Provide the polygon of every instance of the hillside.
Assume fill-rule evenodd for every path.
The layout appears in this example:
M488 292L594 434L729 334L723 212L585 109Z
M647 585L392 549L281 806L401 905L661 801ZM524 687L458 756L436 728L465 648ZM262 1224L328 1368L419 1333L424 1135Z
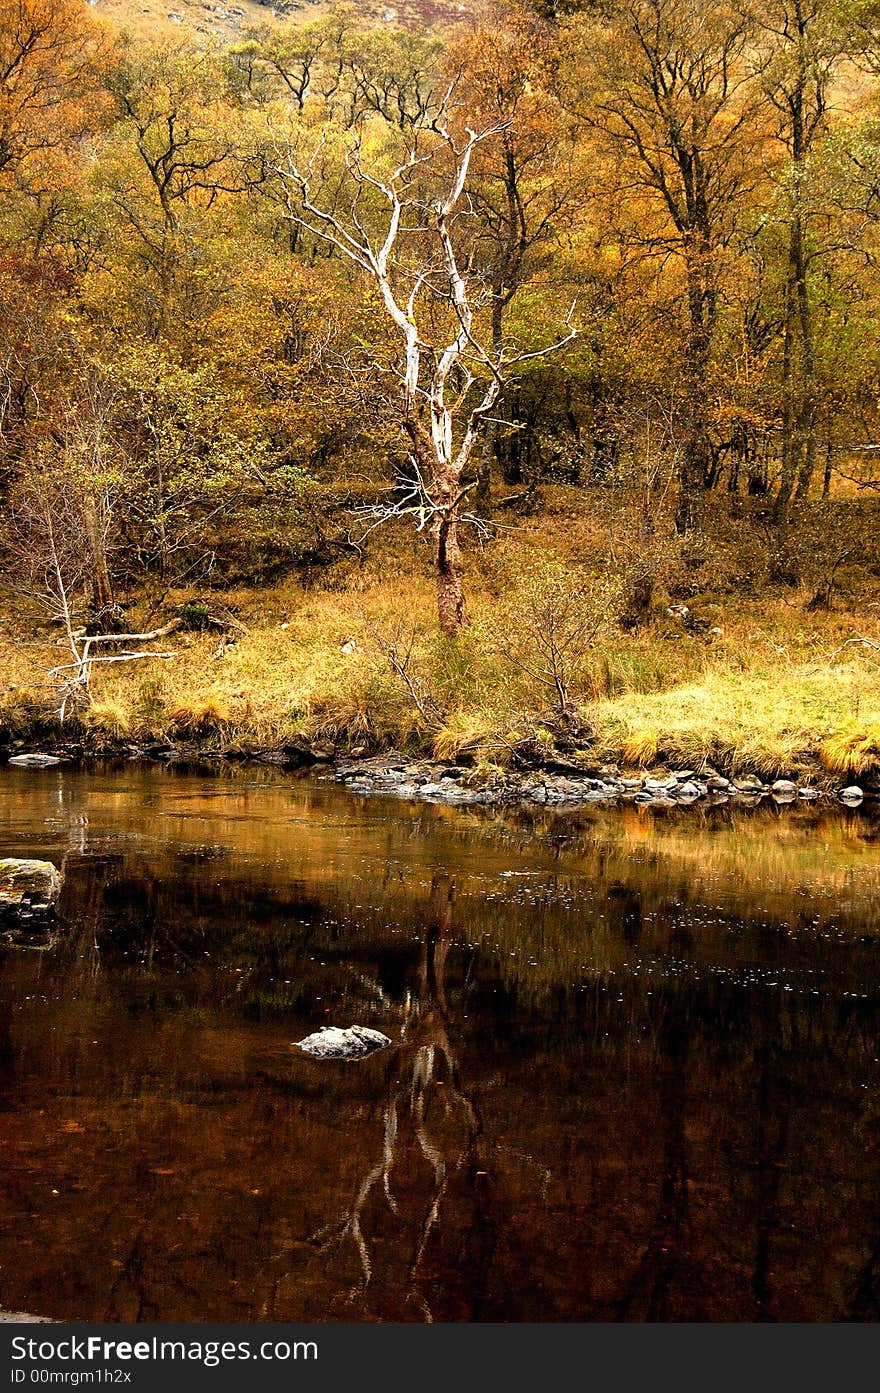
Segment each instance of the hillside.
M298 24L327 12L334 6L326 0L283 0L277 5L250 0L234 0L233 4L219 0L91 0L95 12L116 26L138 37L156 36L163 32L186 30L227 41L234 40L252 28L277 20ZM354 8L361 19L396 27L415 28L442 26L472 12L474 8L449 0L395 0L395 4L358 0Z
M0 255L0 570L0 741L77 739L109 749L171 740L240 752L306 740L357 758L394 747L488 770L549 759L806 778L833 788L880 773L880 394L880 143L864 35L821 0L808 48L776 21L775 0L748 11L722 0L630 0L553 25L530 7L464 12L458 4L349 7L342 23L312 25L308 44L258 25L273 12L249 0L217 7L213 0L96 0L0 0L0 70L24 75L0 86ZM148 35L176 34L177 42L111 44L97 15ZM466 13L449 41L409 31ZM250 33L233 80L220 41ZM858 111L839 98L860 74ZM287 8L290 25L322 8Z

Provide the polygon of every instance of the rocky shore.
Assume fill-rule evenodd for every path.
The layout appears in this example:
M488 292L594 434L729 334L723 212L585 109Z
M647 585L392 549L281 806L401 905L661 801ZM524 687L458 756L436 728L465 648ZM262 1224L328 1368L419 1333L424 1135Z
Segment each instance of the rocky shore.
M351 790L363 794L380 794L452 804L528 804L561 806L625 803L670 808L694 805L719 806L730 803L752 807L766 799L778 805L832 799L851 808L880 799L880 787L851 784L832 791L782 778L767 782L753 775L729 779L712 768L659 770L643 774L627 774L614 765L603 766L594 774L576 765L521 772L497 771L481 779L467 766L427 761L413 761L393 754L366 760L337 760L333 776Z
M592 804L630 803L658 808L734 805L749 807L767 801L777 804L832 802L853 808L880 806L880 774L828 788L827 779L815 783L787 778L765 779L753 774L729 778L712 767L628 771L613 763L591 767L563 757L550 757L542 767L523 769L478 768L468 764L415 758L392 750L378 755L340 753L329 745L309 742L303 736L281 747L259 748L232 747L214 748L194 743L159 741L138 745L120 741L96 746L77 741L55 742L37 750L19 743L0 748L0 764L37 770L64 766L83 767L98 760L159 763L195 771L225 763L257 763L290 771L311 770L360 794L376 794L450 804L578 806Z

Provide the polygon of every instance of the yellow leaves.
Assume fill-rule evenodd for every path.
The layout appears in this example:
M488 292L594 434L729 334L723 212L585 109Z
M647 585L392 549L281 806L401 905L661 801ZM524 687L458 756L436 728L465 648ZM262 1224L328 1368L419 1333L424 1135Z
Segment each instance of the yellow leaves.
M75 158L75 139L98 119L103 104L96 73L106 46L101 31L78 0L0 0L0 179L11 182L11 175L30 176L32 165L42 165L46 174L61 160Z

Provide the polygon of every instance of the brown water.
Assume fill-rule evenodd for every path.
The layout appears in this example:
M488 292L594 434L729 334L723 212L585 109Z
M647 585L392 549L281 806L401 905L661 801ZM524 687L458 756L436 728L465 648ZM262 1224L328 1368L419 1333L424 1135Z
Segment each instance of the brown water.
M635 809L541 818L356 798L326 783L249 770L210 777L131 769L104 773L1 771L0 854L46 856L66 866L57 937L50 950L0 949L0 1307L82 1320L875 1320L880 1307L880 827L863 816L798 809L661 814ZM316 1063L290 1046L322 1022L371 1024L393 1037L394 1047L359 1063Z

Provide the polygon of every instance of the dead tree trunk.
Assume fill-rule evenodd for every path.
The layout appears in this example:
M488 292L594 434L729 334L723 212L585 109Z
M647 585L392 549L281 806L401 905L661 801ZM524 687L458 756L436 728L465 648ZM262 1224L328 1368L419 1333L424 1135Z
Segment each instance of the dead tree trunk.
M339 250L372 279L401 344L400 389L388 406L401 414L403 428L411 443L414 482L408 480L393 501L357 510L369 524L364 535L386 519L409 515L420 529L429 528L433 539L439 627L452 638L464 623L463 566L459 537L462 503L474 485L465 481L475 448L518 364L554 351L574 338L570 310L563 336L538 351L516 353L504 345L501 334L500 303L486 330L477 311L492 290L455 239L456 217L467 203L467 182L474 148L508 128L508 121L478 132L466 127L464 137L455 136L446 126L451 90L439 113L408 130L403 160L390 175L378 175L364 162L360 133L356 133L344 165L355 195L347 218L323 206L320 180L313 192L312 177L322 145L307 165L298 166L289 147L281 152L277 172L285 193L288 219ZM386 208L379 235L371 235L360 220L357 202L363 195L381 201ZM436 197L426 198L425 181L434 183Z

